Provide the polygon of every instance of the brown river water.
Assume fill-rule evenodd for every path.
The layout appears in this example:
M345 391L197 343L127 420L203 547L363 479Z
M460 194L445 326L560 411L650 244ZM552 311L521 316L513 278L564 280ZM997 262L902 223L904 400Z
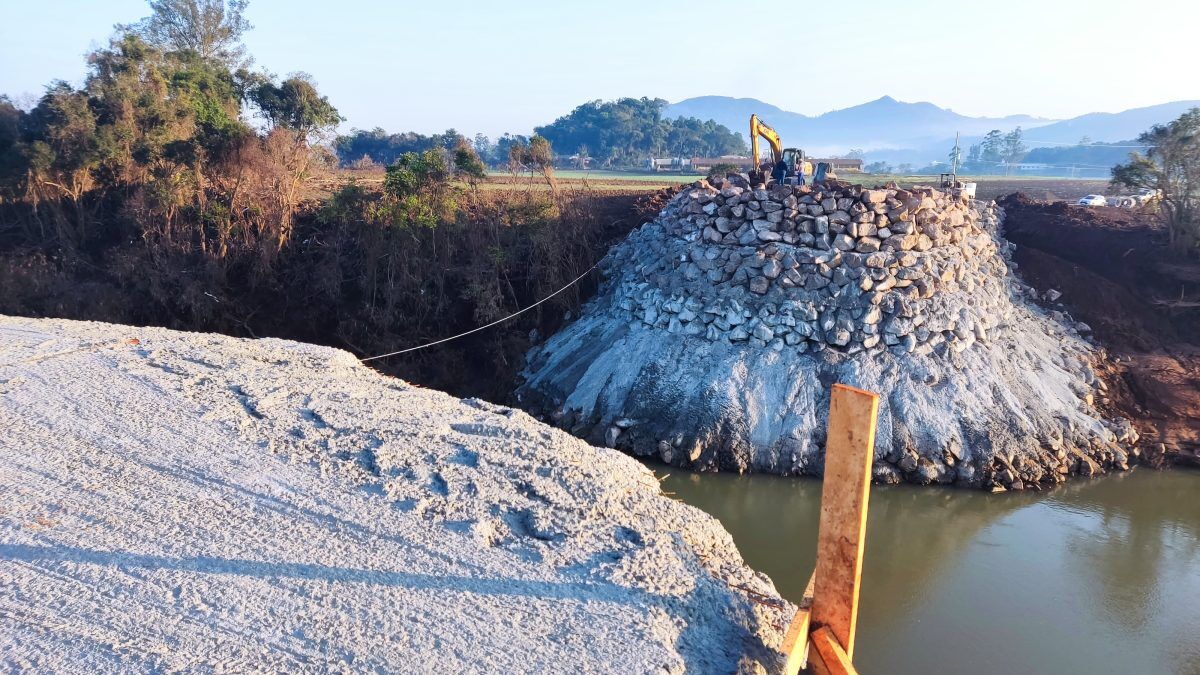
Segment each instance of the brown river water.
M855 662L862 673L1200 673L1200 471L1139 469L1094 480L1077 480L1045 493L988 494L981 491L913 486L872 486ZM662 489L720 519L733 536L749 565L768 574L785 597L797 601L813 569L821 485L818 480L760 475L695 474L655 467L660 476L670 471Z

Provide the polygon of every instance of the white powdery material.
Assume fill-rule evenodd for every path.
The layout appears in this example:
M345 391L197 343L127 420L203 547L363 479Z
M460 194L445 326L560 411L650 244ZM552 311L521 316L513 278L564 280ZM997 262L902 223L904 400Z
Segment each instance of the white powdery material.
M619 452L590 446L517 410L456 398L377 374L343 351L279 340L250 340L94 323L0 318L0 669L72 673L187 670L319 672L728 672L761 664L771 670L791 606L780 599L769 580L746 567L728 535L713 518L662 495L652 472Z

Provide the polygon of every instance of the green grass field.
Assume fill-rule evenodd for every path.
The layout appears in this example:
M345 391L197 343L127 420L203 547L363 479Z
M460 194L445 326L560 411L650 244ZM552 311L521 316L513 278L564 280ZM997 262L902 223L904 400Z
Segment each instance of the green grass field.
M705 176L698 174L656 173L628 171L598 170L556 170L554 176L561 180L576 180L600 183L617 182L640 182L667 185L693 182ZM490 178L512 178L509 172L492 170L488 172Z
M959 179L977 183L977 197L981 199L994 199L1010 193L1022 191L1038 199L1063 199L1073 201L1087 194L1106 194L1109 190L1108 180L1076 179L1030 176L964 176ZM554 175L562 186L576 188L586 187L599 192L647 192L694 182L704 177L697 174L684 174L597 170L557 170ZM939 175L909 175L848 173L841 176L844 180L869 186L878 186L892 181L905 188L917 185L938 185ZM488 171L488 180L480 184L481 189L490 191L522 188L539 190L548 189L540 175L531 176L527 173L516 176L504 171ZM342 183L350 177L364 184L382 184L383 170L368 172L343 171L334 181L323 181L326 191L333 186L326 183Z

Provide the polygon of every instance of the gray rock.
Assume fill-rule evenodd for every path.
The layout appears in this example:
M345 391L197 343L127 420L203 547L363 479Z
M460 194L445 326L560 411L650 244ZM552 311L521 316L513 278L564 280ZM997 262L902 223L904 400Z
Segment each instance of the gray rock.
M779 261L772 259L765 262L762 268L763 275L768 279L774 279L778 277L782 271L783 267Z
M881 243L877 238L870 236L865 236L858 239L855 250L862 253L871 253L879 251Z

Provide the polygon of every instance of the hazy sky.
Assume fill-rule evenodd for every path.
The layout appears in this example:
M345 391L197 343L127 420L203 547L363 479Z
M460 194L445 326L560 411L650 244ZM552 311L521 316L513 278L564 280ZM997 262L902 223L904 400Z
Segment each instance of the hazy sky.
M452 127L467 133L527 132L589 99L649 95L672 100L710 94L757 98L798 113L817 114L889 95L904 101L930 101L964 114L994 116L1021 113L1060 118L1096 111L1116 111L1173 100L1200 98L1200 74L1196 57L1200 4L1197 0L1143 0L1139 2L1032 0L993 2L930 0L762 3L638 0L506 2L368 2L364 0L251 0L247 16L255 26L245 40L258 65L281 75L300 70L312 74L347 120L344 126L432 132ZM80 82L85 72L83 54L106 41L114 24L135 21L149 12L143 0L0 0L0 93L37 95L55 77Z

